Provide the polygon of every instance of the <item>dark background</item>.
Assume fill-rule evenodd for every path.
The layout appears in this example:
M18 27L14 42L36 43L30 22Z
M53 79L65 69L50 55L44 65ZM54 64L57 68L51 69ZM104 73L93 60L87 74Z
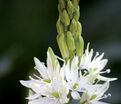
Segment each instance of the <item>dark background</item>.
M34 56L38 57L41 61L46 62L46 53L48 46L51 46L56 54L60 56L60 55L56 41L56 29L55 25L58 18L58 13L57 8L58 0L0 0L0 104L26 104L25 96L28 90L19 83L19 79L27 79L29 74L33 70L34 64L33 58ZM109 91L113 95L105 101L115 104L120 104L121 102L121 44L121 0L80 0L81 17L80 18L83 28L83 35L86 45L88 41L91 43L91 47L93 47L95 51L99 51L100 53L105 52L105 58L108 58L109 60L107 67L112 69L112 73L107 76L114 77L119 77L118 81L112 82Z

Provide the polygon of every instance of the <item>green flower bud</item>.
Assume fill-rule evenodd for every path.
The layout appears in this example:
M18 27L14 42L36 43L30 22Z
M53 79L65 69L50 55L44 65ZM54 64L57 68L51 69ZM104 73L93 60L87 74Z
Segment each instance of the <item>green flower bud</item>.
M74 39L70 31L68 31L66 35L67 35L67 43L69 51L69 55L71 59L72 59L75 54L75 46Z
M78 9L75 10L74 14L74 18L77 22L78 21L80 16L80 11L78 6Z
M55 68L60 67L60 65L52 49L49 47L47 53L47 54L50 58L51 61L49 61L53 63L49 63L52 65L53 69L57 69Z
M66 10L64 9L62 13L60 15L61 22L66 26L68 26L70 23L70 19L68 14Z
M79 2L79 0L72 0L73 6L74 4L75 9L78 8Z
M77 25L75 20L73 19L70 26L70 30L73 35L74 36L77 30Z
M58 8L59 14L61 13L61 9L60 4L58 4Z
M66 5L64 0L59 0L59 2L61 9L64 9Z
M76 55L78 56L82 56L84 47L84 41L82 37L80 35L79 38L75 41L76 43Z
M68 48L70 51L74 51L75 50L75 46L74 39L70 31L68 31L66 35L67 35L67 42Z
M82 26L80 22L77 22L77 32L80 34L82 34Z
M59 48L61 52L62 56L64 59L68 59L69 57L69 53L68 49L64 35L65 34L60 34L58 35L57 36L57 40Z
M67 10L69 15L72 20L73 17L74 9L73 5L71 1L68 1L67 6Z
M81 36L82 31L82 27L80 23L78 22L76 22L77 26L77 31L76 29L75 36L74 35L75 39L79 38L80 34Z
M60 21L60 20L59 18L56 24L56 26L58 34L64 33L63 25Z

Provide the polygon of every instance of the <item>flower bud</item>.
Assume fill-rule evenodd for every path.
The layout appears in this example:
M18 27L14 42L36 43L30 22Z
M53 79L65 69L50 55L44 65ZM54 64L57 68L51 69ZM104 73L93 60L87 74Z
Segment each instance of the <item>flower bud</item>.
M59 2L61 9L64 9L66 4L65 5L65 1L63 0L59 0Z
M70 31L68 31L66 35L67 35L67 44L70 51L74 51L75 50L75 46L74 39Z
M70 30L73 35L74 36L77 30L77 25L75 20L73 19L70 26Z
M78 6L78 9L75 10L74 17L75 20L78 21L80 16L80 11Z
M77 22L77 31L80 35L82 32L82 26L80 22Z
M76 55L78 56L82 56L84 47L84 42L82 37L80 35L79 38L75 41L76 45Z
M60 4L58 4L58 8L59 14L61 13L61 9Z
M71 19L73 17L74 9L73 5L71 1L68 1L67 6L67 10L70 17Z
M73 6L74 4L75 9L78 8L79 2L78 0L72 0Z
M63 58L65 59L69 58L69 53L68 49L65 38L63 33L58 35L57 34L57 39L58 45L59 47Z
M75 37L75 39L79 38L80 34L81 36L82 31L82 27L80 23L78 22L76 22L77 26L77 30L74 37Z
M59 18L56 24L56 26L58 34L64 33L63 25L60 21L60 20Z
M70 19L68 14L66 10L64 9L62 13L60 15L61 22L66 26L68 26L70 23Z

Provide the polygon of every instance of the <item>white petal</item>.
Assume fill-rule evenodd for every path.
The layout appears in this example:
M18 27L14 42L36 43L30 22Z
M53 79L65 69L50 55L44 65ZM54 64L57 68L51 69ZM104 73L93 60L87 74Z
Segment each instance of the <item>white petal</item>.
M26 99L30 99L31 100L35 99L39 97L41 97L40 94L37 93L28 97L26 97Z
M57 104L57 101L53 99L50 99L46 97L43 98L32 100L29 101L28 104Z
M76 83L77 83L79 75L78 77L78 57L74 57L73 61L72 59L71 68L71 74L70 72L71 76L70 74L72 82L73 84Z
M96 92L94 93L97 95L96 100L98 100L103 99L100 97L103 97L104 93L108 90L110 82L109 84L109 82L105 82L100 88L95 89Z
M41 75L43 78L48 79L47 70L47 69L43 63L39 61L35 56L34 58L35 64L35 66L36 64L35 69L37 69L37 70Z
M64 65L65 75L66 75L66 79L69 83L70 79L70 73L71 75L70 69L71 71L70 66L70 61L68 61L67 64Z
M94 104L111 104L109 103L99 101L95 101L91 103Z
M47 67L51 70L55 69L54 68L51 58L49 52L47 52Z
M118 79L116 78L110 78L99 75L98 75L97 79L104 81L114 81Z
M29 88L30 88L37 93L41 93L43 91L47 88L47 85L46 84L41 82L41 81L36 80L24 81L21 80L20 83L25 86Z
M78 100L80 99L80 96L78 92L76 91L72 91L71 94L72 98Z
M108 61L107 59L104 59L100 61L99 66L99 70L101 71L106 65Z
M63 104L68 103L69 99L68 99L66 94L63 94L59 100L61 104Z

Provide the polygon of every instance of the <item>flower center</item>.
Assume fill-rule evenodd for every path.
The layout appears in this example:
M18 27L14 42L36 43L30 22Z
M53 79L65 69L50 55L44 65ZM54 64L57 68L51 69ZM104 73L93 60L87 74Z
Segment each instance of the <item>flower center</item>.
M44 79L43 81L47 83L51 83L51 80L49 79Z
M98 96L95 94L93 95L92 95L90 99L92 100L96 98Z
M59 98L59 93L57 92L52 92L51 95L56 98Z
M78 83L75 83L73 87L73 89L77 89L78 87Z

